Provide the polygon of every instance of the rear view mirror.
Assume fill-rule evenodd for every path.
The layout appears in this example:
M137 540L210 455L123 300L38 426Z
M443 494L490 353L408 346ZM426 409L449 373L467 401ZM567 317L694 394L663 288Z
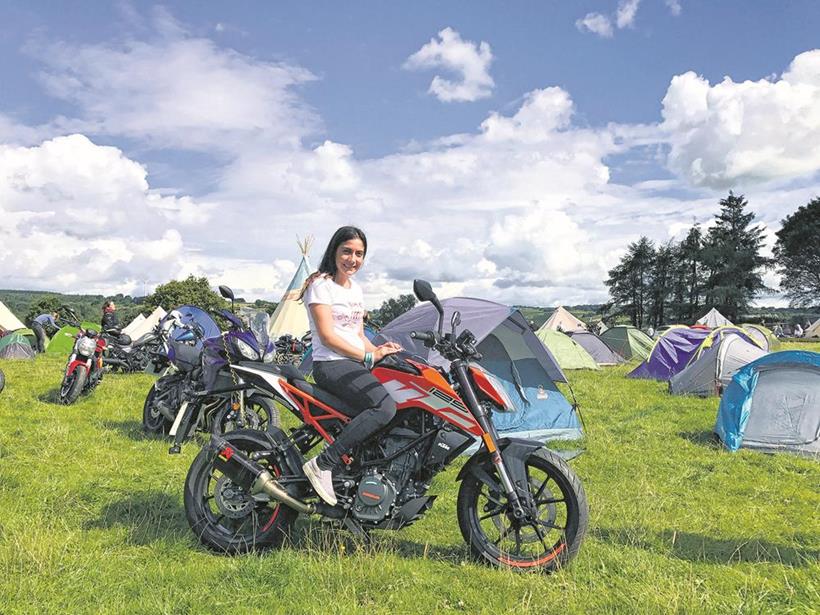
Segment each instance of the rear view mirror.
M439 313L438 326L439 335L442 335L442 326L443 308L438 298L432 289L430 283L424 280L416 279L413 284L414 295L421 301L427 301L431 302Z
M228 287L224 285L220 285L218 288L220 293L223 297L232 301L234 300L234 295L232 290Z
M429 282L424 280L416 279L413 284L413 290L415 295L419 301L433 301L436 297Z

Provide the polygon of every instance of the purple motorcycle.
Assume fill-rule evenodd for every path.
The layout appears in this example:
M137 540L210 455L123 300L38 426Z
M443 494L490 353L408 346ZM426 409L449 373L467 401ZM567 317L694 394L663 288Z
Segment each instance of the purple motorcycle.
M180 453L182 442L197 432L225 433L238 429L265 430L272 426L279 427L279 413L273 399L248 384L233 370L232 365L241 361L273 362L275 350L265 330L248 328L233 312L234 295L229 287L219 286L220 294L233 302L231 311L223 310L218 313L228 324L228 330L207 336L210 328L201 315L192 325L181 327L183 334L171 336L168 354L170 369L155 384L149 394L144 407L143 424L147 432L166 433L175 439L168 453ZM184 321L192 313L205 311L192 307L179 310Z

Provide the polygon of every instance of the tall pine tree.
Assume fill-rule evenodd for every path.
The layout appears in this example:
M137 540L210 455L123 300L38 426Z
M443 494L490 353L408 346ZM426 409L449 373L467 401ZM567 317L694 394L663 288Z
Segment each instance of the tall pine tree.
M626 314L634 326L641 327L648 322L651 300L651 290L652 270L655 258L655 251L653 243L646 237L641 237L638 241L630 244L625 255L616 267L609 271L609 277L605 283L610 289L612 314Z
M748 203L742 195L736 196L730 191L728 196L720 201L721 210L716 219L715 225L710 228L704 244L704 264L708 274L705 286L706 304L715 307L731 320L735 321L759 293L767 289L762 278L763 270L770 265L770 260L760 255L760 251L764 242L762 227L750 226L755 217L755 213L745 211Z

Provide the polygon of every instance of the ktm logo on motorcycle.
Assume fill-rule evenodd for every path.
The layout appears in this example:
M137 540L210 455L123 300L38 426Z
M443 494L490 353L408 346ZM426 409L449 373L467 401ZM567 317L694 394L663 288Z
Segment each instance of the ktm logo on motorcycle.
M230 447L226 447L219 452L218 455L219 458L226 462L230 460L234 453L234 450Z

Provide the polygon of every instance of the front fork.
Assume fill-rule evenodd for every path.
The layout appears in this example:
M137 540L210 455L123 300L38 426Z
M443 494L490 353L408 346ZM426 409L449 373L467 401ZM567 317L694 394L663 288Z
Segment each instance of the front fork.
M524 519L527 514L522 504L517 491L505 464L502 456L497 447L498 435L490 417L478 400L468 376L467 366L462 360L458 359L451 363L451 368L460 386L460 393L475 418L484 432L482 440L490 455L491 460L498 472L502 485L505 490L512 509L513 516L517 519Z

